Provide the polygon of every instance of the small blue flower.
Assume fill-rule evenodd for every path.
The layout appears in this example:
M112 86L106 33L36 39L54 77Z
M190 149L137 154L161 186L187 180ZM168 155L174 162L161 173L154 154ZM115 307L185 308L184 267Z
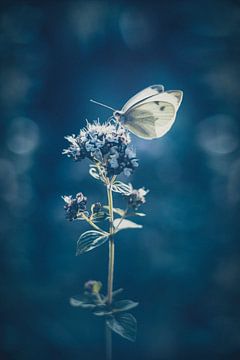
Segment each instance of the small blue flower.
M134 159L131 159L131 163L134 168L138 167L139 166L138 161L135 157Z
M119 165L118 161L116 157L111 157L109 160L110 167L113 169L117 169L119 166Z
M134 211L138 210L139 207L146 202L145 196L146 196L149 191L150 190L145 190L145 188L134 189L132 188L131 192L126 196L128 201L128 206L134 210Z
M62 196L62 197L66 204L64 207L64 208L66 212L66 219L68 219L70 221L77 219L78 217L81 213L86 211L87 197L85 197L82 193L78 193L77 195L76 193L76 198L72 198L72 195L68 196Z
M123 172L125 176L129 177L132 173L132 169L130 168L124 168Z
M97 149L96 151L92 152L92 154L93 158L99 161L100 163L103 159L102 152L101 151Z
M123 173L128 176L131 175L134 170L138 165L135 151L129 145L131 141L129 133L120 123L114 122L109 122L101 124L97 121L92 124L87 123L87 127L81 130L78 136L73 135L66 137L70 144L69 148L63 150L63 153L75 160L81 160L87 157L91 161L94 163L98 162L105 170L105 175L109 177Z
M136 153L135 150L131 149L133 148L127 147L125 152L126 156L127 156L131 159L136 157Z

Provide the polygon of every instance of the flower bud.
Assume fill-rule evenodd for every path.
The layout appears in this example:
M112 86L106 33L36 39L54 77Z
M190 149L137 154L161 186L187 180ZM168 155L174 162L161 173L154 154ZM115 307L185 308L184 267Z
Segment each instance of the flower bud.
M84 288L91 293L96 294L98 294L100 291L102 287L102 283L100 281L90 280L85 283Z

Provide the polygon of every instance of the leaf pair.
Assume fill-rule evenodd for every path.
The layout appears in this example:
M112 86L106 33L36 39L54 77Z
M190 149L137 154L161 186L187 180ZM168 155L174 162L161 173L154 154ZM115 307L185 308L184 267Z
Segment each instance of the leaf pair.
M96 308L98 306L103 306L106 304L108 297L100 293L94 293L87 291L86 290L83 294L79 294L74 296L70 298L70 304L75 307L87 308L92 309ZM124 290L121 288L117 289L112 292L112 297L114 298L122 292ZM139 303L134 303L137 304Z
M94 230L91 230L84 232L79 238L77 242L77 248L76 255L80 255L86 252L90 251L99 246L103 244L107 241L109 237L109 233L102 231ZM115 233L121 230L127 229L131 229L142 228L142 225L137 224L129 220L124 219L120 218L118 218L114 220L113 224L115 229Z
M113 331L119 335L131 341L135 341L136 337L137 329L137 322L134 316L129 313L124 312L137 307L138 303L131 300L122 300L114 302L110 308L106 303L107 297L105 297L101 294L91 294L86 292L82 295L78 295L70 298L70 304L75 307L80 307L86 309L93 310L93 314L97 316L105 316L107 326ZM112 294L116 295L123 289L119 289Z

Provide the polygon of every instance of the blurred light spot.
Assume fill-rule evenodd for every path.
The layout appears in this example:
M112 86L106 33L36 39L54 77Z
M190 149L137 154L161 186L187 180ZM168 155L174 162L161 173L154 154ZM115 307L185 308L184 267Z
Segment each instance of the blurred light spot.
M34 192L31 180L28 176L25 176L18 180L18 192L16 198L14 202L14 206L11 209L11 210L15 217L21 218L25 218L27 217L34 211L36 203L33 199L34 197Z
M15 164L6 159L1 158L0 161L0 198L8 203L11 211L15 216L20 217L28 216L27 215L32 212L34 202L32 201L33 197L33 189L32 185L31 180L28 176L22 176L18 179L15 169Z
M203 80L211 89L214 94L220 99L224 100L224 102L228 101L238 103L239 101L239 97L238 64L233 62L229 62L222 65L217 65L214 63L210 70L203 76ZM208 63L209 65L209 60Z
M220 208L224 208L226 211L227 194L226 181L227 181L225 177L221 176L213 176L214 177L210 178L211 194L212 198L215 202L220 210Z
M223 155L231 153L238 148L238 141L237 130L235 122L230 116L220 114L208 118L202 121L198 127L198 141L200 146L208 153L212 155Z
M232 203L233 205L239 203L240 199L240 159L239 157L231 166L229 172L228 184L227 188L228 194L228 199L231 205Z
M153 29L145 15L136 10L130 10L132 11L127 11L122 14L119 20L119 25L122 36L124 41L129 48L132 49L144 47L148 43L149 43L153 36Z
M18 186L15 169L13 163L6 159L2 158L0 160L0 198L1 198L8 202L11 202L15 200L17 196Z
M106 18L107 12L107 8L105 4L99 1L93 1L89 2L85 1L80 3L75 3L71 6L70 11L70 23L79 39L81 43L85 44L94 40L104 35L105 31Z
M210 168L214 170L220 175L224 176L228 176L229 174L229 167L230 165L229 160L229 156L227 155L223 156L211 156L207 158L207 163L209 167Z
M141 139L137 137L134 137L134 145L137 149L138 153L142 153L146 156L148 156L156 158L163 157L169 157L169 154L173 154L174 145L170 138L168 137L164 137L159 140L159 139L152 140L151 142Z
M18 69L10 68L5 67L4 72L0 77L0 97L3 102L5 106L12 106L18 102L25 101L28 93L32 86L32 81L30 77L24 72Z
M7 142L8 148L13 152L20 155L24 155L30 153L37 147L39 139L39 130L37 124L28 118L21 117L15 119L11 125L9 131Z
M31 178L27 176L24 176L19 183L19 198L18 196L20 206L23 207L27 205L31 202L32 199L34 194Z
M33 164L33 160L31 154L28 155L30 156L18 157L16 162L15 160L15 168L17 175L19 175L23 174L31 168Z

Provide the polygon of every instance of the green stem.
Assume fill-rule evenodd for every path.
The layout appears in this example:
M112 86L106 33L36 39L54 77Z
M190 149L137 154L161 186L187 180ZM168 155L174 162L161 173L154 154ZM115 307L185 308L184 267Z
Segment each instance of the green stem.
M108 281L107 302L110 306L112 302L113 283L114 267L114 231L113 220L114 222L113 207L112 186L113 181L109 181L107 185L108 207L109 205L109 231L110 235L109 238L109 255L108 276ZM110 328L109 328L106 323L106 352L107 360L112 360L112 332Z
M112 333L111 329L107 326L107 323L106 326L106 360L112 360Z
M107 301L110 306L112 302L113 282L114 266L114 240L112 236L110 236L109 243L109 259L108 276L108 297Z
M111 304L112 302L113 280L114 266L114 240L113 236L114 232L113 220L114 220L113 210L113 206L112 187L111 189L112 183L110 182L107 188L108 199L109 213L109 231L110 235L109 238L109 257L108 278L108 301L107 299L108 304Z
M115 226L114 232L118 232L117 231L120 225L125 218L128 212L128 207L127 207L124 212L124 213L120 219L119 223L118 224L116 228Z
M81 213L81 217L89 223L92 227L101 232L104 233L108 234L108 233L104 231L99 227L88 217L83 213Z
M103 172L99 163L97 162L96 161L96 166L99 172L100 178L102 178L103 182L106 183L107 181L107 180L104 173Z

